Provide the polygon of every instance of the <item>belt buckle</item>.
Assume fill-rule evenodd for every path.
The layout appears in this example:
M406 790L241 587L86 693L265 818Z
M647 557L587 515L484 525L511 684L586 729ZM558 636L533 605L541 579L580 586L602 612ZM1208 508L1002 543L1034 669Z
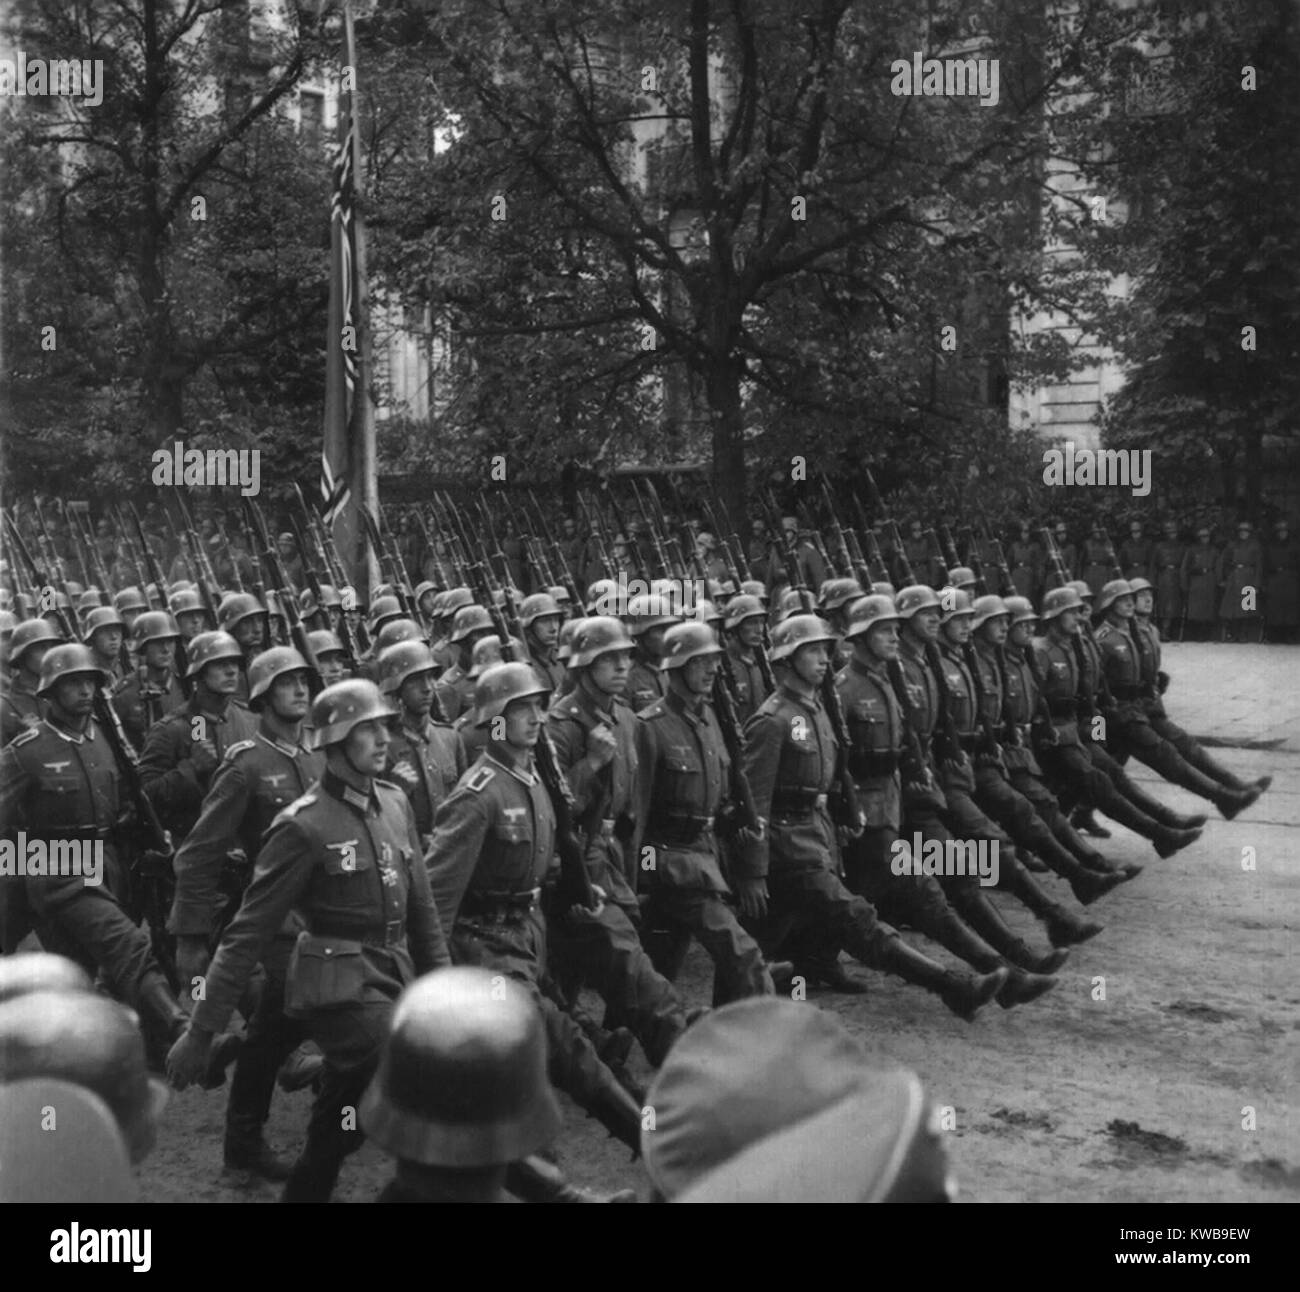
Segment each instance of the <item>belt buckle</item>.
M404 933L405 923L404 918L385 922L385 946L396 945L401 939Z
M823 810L827 807L828 801L828 795L825 793L819 793L816 797L812 805L815 810Z

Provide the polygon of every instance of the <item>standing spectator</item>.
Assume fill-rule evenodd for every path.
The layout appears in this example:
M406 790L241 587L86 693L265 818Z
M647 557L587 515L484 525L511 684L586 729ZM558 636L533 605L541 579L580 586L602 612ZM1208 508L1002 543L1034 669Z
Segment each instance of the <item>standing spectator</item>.
M1128 579L1139 577L1149 581L1153 578L1154 555L1154 544L1145 534L1141 520L1133 520L1129 527L1129 537L1122 544L1119 551L1119 557L1124 577Z
M1069 539L1067 527L1064 521L1057 521L1054 527L1055 540L1068 581L1078 577L1079 562L1077 546Z
M772 584L770 550L771 538L765 521L761 519L754 519L751 525L751 534L746 546L745 555L752 578L763 582L770 588Z
M1007 555L1010 572L1018 593L1030 599L1033 604L1037 605L1043 590L1044 553L1039 542L1033 538L1030 523L1024 520L1019 523L1017 536L1011 541Z
M1264 586L1261 605L1264 621L1265 640L1276 642L1294 642L1300 625L1300 541L1290 534L1288 522L1283 518L1275 522L1273 539L1264 550Z
M1222 594L1219 610L1221 640L1259 640L1261 622L1258 604L1261 591L1263 566L1261 546L1255 537L1250 522L1244 520L1238 523L1236 540L1226 545L1220 556L1218 579Z
M1189 633L1192 640L1207 640L1216 617L1218 581L1218 554L1211 541L1211 529L1203 524L1197 530L1197 542L1186 549L1182 561L1180 583Z
M1099 520L1093 527L1091 535L1084 543L1082 573L1078 576L1089 585L1094 598L1098 596L1103 585L1112 578L1112 567L1110 559L1110 546L1103 523Z

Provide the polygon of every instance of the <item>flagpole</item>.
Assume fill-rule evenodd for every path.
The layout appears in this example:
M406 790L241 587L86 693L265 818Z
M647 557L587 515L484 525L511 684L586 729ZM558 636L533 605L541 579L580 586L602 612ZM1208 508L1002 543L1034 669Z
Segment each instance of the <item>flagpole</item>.
M362 150L360 144L360 99L353 16L350 0L343 0L345 70L351 69L350 149L352 154L355 308L358 350L358 366L350 432L350 508L363 506L378 518L378 492L374 411L371 395L373 344L370 322L364 215L364 179ZM355 544L353 566L359 600L367 606L373 589L380 581L376 557L366 541L366 530L352 511L352 536Z

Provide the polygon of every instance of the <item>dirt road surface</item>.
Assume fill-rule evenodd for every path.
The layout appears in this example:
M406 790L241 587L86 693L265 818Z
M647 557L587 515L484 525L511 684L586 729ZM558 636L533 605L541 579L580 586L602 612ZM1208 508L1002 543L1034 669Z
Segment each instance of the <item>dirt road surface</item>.
M859 968L869 996L810 994L809 1006L832 1010L880 1057L914 1067L935 1100L956 1114L950 1145L964 1201L1296 1201L1300 1189L1300 649L1282 647L1190 645L1168 648L1166 666L1176 679L1167 700L1171 716L1193 732L1230 743L1215 753L1242 778L1274 774L1273 789L1233 823L1213 816L1200 843L1164 862L1140 839L1117 826L1104 849L1114 859L1144 863L1144 874L1088 909L1106 931L1074 952L1052 994L1010 1012L990 1005L974 1024L963 1023L922 990ZM172 1096L154 1153L141 1168L142 1196L148 1201L272 1201L274 1189L235 1190L221 1182L221 1136L225 1094L188 1091ZM560 1158L571 1179L597 1189L646 1186L628 1152L566 1100ZM390 1172L382 1154L369 1145L345 1165L337 1200L368 1201ZM269 1134L280 1147L300 1145L311 1096L277 1094ZM696 949L681 983L691 1003L708 1002L712 967ZM1138 780L1179 811L1198 810L1195 798L1137 769ZM1040 945L1045 939L1023 906L997 898L1009 921ZM1064 883L1049 875L1043 880L1062 901L1073 902Z

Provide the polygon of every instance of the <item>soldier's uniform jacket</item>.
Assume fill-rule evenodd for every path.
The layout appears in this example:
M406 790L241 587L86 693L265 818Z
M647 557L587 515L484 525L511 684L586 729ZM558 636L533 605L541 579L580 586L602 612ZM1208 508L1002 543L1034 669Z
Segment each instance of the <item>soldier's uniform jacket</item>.
M438 702L445 721L452 723L465 712L473 707L473 698L475 687L475 681L468 678L458 663L453 663L439 679L435 688Z
M725 667L729 668L734 682L735 706L738 720L742 725L750 719L763 702L767 694L762 673L755 654L745 655L736 637L731 636L726 643Z
M1130 622L1133 641L1137 650L1142 692L1141 703L1150 717L1166 717L1162 696L1158 689L1162 654L1160 633L1155 623L1149 618L1145 619L1135 616Z
M1089 585L1094 597L1098 595L1102 587L1112 576L1112 567L1109 554L1109 545L1105 540L1089 538L1084 545L1084 563L1080 577Z
M555 658L554 650L545 653L538 647L534 646L530 649L528 661L544 684L554 697L562 692L566 670L564 664Z
M444 636L432 638L430 642L430 648L437 667L442 675L455 666L458 654L457 648L449 643Z
M458 920L471 920L510 905L520 910L530 910L554 863L556 822L551 800L529 758L525 765L517 764L506 747L492 741L436 813L431 843L425 857L429 879L447 937Z
M978 701L982 718L1000 737L1002 733L1004 697L1001 671L995 648L990 643L972 639L973 649L970 657L974 662L980 686Z
M477 727L475 723L477 712L476 708L470 708L460 715L452 725L460 739L465 752L465 762L470 765L487 747L489 729Z
M648 659L641 651L637 650L634 654L627 684L626 693L629 705L634 713L638 713L654 703L666 694L666 683L661 670Z
M432 721L426 718L419 729L412 729L404 719L392 722L385 777L403 788L411 802L419 835L426 842L438 807L450 794L469 764L464 740L451 724Z
M697 714L672 690L638 714L635 732L638 771L636 829L631 853L641 883L724 893L730 891L721 872L714 822L729 793L731 761L710 703L706 702ZM642 859L642 850L654 848L652 869Z
M1175 617L1181 613L1183 595L1182 580L1182 566L1187 547L1181 542L1175 539L1159 541L1155 546L1153 560L1155 574L1148 576L1154 584L1157 613L1164 617Z
M410 806L400 788L376 778L366 794L327 771L319 782L277 815L263 843L241 908L226 931L206 977L206 998L197 1003L192 1019L197 1027L214 1033L223 1030L264 950L291 911L296 911L305 925L290 963L285 1011L300 1018L319 1010L391 1002L416 976L451 963L422 861Z
M623 901L632 901L637 875L623 849L632 836L638 766L635 735L636 718L627 706L616 701L604 710L581 684L567 695L552 704L545 719L560 763L573 794L573 818L585 841L589 869L594 883L606 884L606 863L624 882L626 890L618 895ZM599 772L593 772L586 760L590 732L603 724L614 736L618 747L614 757Z
M1142 701L1143 693L1141 654L1133 637L1127 629L1105 621L1096 631L1096 643L1101 653L1103 675L1108 685L1113 704L1112 710L1117 720L1125 723L1146 721L1146 712Z
M1215 620L1217 607L1218 567L1218 554L1212 544L1199 542L1186 549L1181 570L1180 583L1187 605L1187 617L1194 623L1207 623Z
M11 679L8 687L0 701L0 744L7 745L24 730L36 727L43 720L42 703L35 691L35 685L26 672L20 671Z
M164 717L182 707L186 701L180 682L172 670L167 670L163 681L154 681L149 678L145 667L140 665L127 677L113 695L112 702L120 717L128 737L137 749L142 748L149 729Z
M234 849L241 849L250 866L255 863L266 832L282 810L303 795L324 773L324 753L286 742L270 733L262 722L254 739L231 745L215 775L198 820L174 858L176 889L167 929L175 935L210 935L215 931L225 899L220 883L226 858ZM300 924L286 931L297 932Z
M1024 650L1008 643L1003 649L1004 713L1009 735L1014 734L1010 742L1004 746L1003 753L1008 770L1025 769L1035 776L1043 775L1033 751L1034 727L1040 717L1039 695L1040 689L1033 658ZM1039 732L1040 739L1044 734L1051 740L1050 733Z
M833 832L826 799L834 782L838 749L829 718L816 695L807 698L781 684L745 725L743 764L758 814L765 826L760 837L745 836L744 846L737 848L734 864L738 873L747 878L765 878L771 868L794 871L817 870L832 864Z
M83 733L68 730L46 718L22 732L0 754L0 824L9 837L24 829L47 839L103 840L105 864L104 887L121 898L123 877L116 866L115 828L121 814L119 770L106 737L92 718ZM70 899L84 884L81 876L31 877L31 881L65 889ZM0 877L0 888L13 881Z
M901 812L901 787L900 760L905 740L904 717L884 664L880 662L866 665L856 656L836 677L851 744L847 759L848 768L859 788L861 804L868 828L899 828Z
M1067 579L1073 579L1077 577L1078 568L1078 551L1075 544L1067 542L1059 545L1058 550L1062 566L1066 574Z
M197 821L204 797L210 785L212 773L203 774L196 768L192 756L198 719L203 718L202 729L215 748L218 764L232 744L253 739L257 732L257 720L251 713L232 701L221 716L200 708L197 693L181 708L163 718L148 731L140 761L140 774L143 787L165 827L171 830L178 843Z
M1258 611L1243 609L1242 602L1246 587L1255 588L1257 605L1263 570L1263 553L1258 540L1251 538L1244 541L1235 541L1225 546L1220 556L1218 568L1218 581L1223 587L1223 594L1219 609L1219 618L1233 620L1253 617Z
M1055 735L1054 740L1057 745L1076 745L1080 744L1079 713L1080 671L1074 638L1062 641L1050 634L1036 639L1032 646L1039 664L1039 675Z
M918 738L923 755L931 761L938 756L934 743L946 699L940 688L942 684L930 666L924 644L905 632L900 637L900 650L899 661L909 701L908 718Z
M1139 577L1151 580L1155 553L1155 544L1147 538L1134 539L1130 537L1121 544L1118 554L1124 577L1128 579Z
M975 786L973 767L967 755L975 751L979 739L976 683L962 649L943 639L938 643L938 658L945 703L952 722L953 730L960 744L960 755L954 749L952 758L939 760L940 781L944 787L972 793Z

